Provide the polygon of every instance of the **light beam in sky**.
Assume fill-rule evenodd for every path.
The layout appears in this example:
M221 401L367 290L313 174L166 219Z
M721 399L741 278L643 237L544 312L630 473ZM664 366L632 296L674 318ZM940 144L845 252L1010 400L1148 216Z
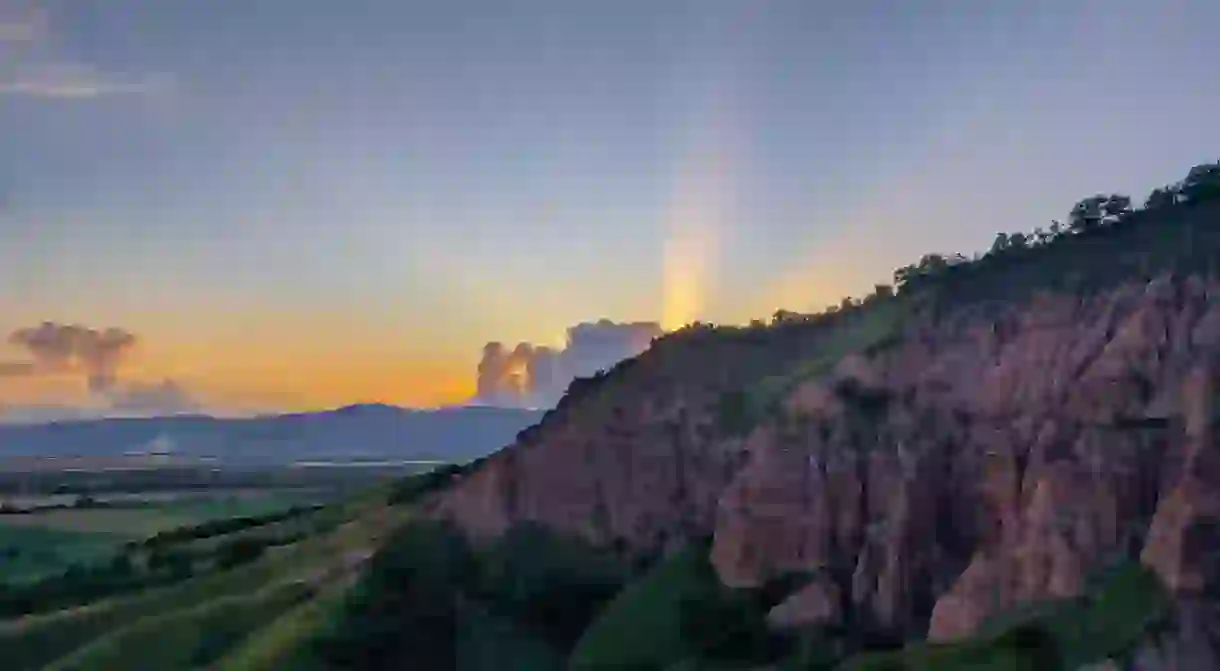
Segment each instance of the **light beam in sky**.
M666 215L663 254L661 325L669 332L707 316L709 298L715 294L723 247L731 232L735 193L739 185L735 174L744 168L743 128L740 101L749 53L731 48L722 51L708 46L734 44L759 12L762 3L744 3L722 22L710 20L698 33L707 42L691 51L692 59L681 64L674 80L676 88L689 94L676 105L691 106L685 127L692 131L681 148Z
M705 316L709 297L714 294L723 243L728 234L732 216L735 158L738 154L733 147L735 124L731 123L731 94L722 88L712 95L701 118L697 115L691 125L701 131L687 147L677 167L664 224L661 325L666 331L673 331Z
M682 167L687 174L680 177L674 200L668 215L667 232L663 254L662 327L669 332L696 320L705 308L711 278L715 271L724 221L724 208L719 196L725 188L724 170L726 158L719 153L708 156L697 154Z

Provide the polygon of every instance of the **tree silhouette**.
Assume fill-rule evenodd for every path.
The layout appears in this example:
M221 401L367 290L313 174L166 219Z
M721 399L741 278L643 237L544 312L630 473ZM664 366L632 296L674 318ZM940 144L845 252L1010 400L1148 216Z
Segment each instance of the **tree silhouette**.
M990 249L990 254L997 255L1004 253L1009 248L1009 236L1005 233L1001 232L996 234L994 241Z
M1166 186L1162 188L1157 188L1152 191L1145 202L1144 207L1145 210L1153 210L1160 209L1172 206L1177 203L1177 191L1171 187Z
M1099 194L1081 200L1072 209L1069 216L1069 228L1075 232L1082 232L1099 227L1103 219L1103 208L1109 200L1108 196Z
M930 253L921 257L918 267L919 274L922 276L934 276L939 274L945 270L949 265L947 260L942 254Z
M907 265L894 271L893 276L893 285L900 290L906 286L917 274L917 268L913 265Z
M958 253L947 258L939 254L926 254L918 263L906 265L893 272L894 293L905 294L969 277L978 277L975 273L990 268L994 259L1012 252L1046 246L1088 231L1100 231L1127 220L1135 211L1130 196L1117 193L1098 193L1078 201L1072 208L1066 226L1054 219L1048 229L1035 228L1032 233L997 233L987 253L968 258ZM1220 162L1203 164L1193 167L1181 182L1155 189L1148 196L1142 209L1148 211L1172 207L1185 203L1220 200ZM1063 275L1064 286L1073 286L1079 273ZM1036 274L1033 270L1020 271Z
M1131 213L1131 197L1119 194L1111 194L1101 206L1102 212L1107 223L1115 221Z
M1192 168L1181 185L1181 192L1188 202L1196 202L1220 197L1220 162L1199 165Z

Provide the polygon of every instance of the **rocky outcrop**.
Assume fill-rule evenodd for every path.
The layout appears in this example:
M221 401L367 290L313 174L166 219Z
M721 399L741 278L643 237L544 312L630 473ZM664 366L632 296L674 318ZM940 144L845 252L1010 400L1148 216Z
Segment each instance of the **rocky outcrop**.
M1220 621L1220 614L1215 603L1206 603L1188 597L1179 604L1174 618L1176 622L1174 630L1154 639L1145 641L1134 650L1126 667L1114 666L1135 671L1186 671L1220 669L1220 631L1217 626Z
M1215 382L1220 375L1220 283L1168 276L1122 286L1090 298L1044 294L1022 305L971 305L933 319L911 320L900 341L877 353L848 356L827 377L797 385L776 413L741 440L716 429L715 402L744 378L731 362L720 377L712 373L721 361L705 353L699 385L685 384L659 373L664 352L647 352L623 386L548 423L532 440L505 450L436 502L435 514L454 517L474 534L495 535L519 520L535 520L601 541L648 548L685 535L714 533L712 560L726 584L755 585L789 571L814 571L831 579L772 614L786 625L843 616L832 602L849 604L856 618L883 629L947 641L970 633L988 616L1026 601L1079 594L1091 573L1121 557L1139 557L1179 593L1201 594L1215 581L1214 545L1220 542L1220 459L1214 437Z
M905 342L863 365L858 359L818 385L797 389L784 416L758 431L747 446L751 458L721 497L713 557L727 583L755 584L778 571L819 568L846 573L852 602L881 626L907 632L929 621L929 637L944 641L968 634L990 615L1029 600L1079 595L1089 575L1118 557L1139 554L1173 589L1200 591L1216 574L1210 544L1220 543L1214 522L1220 510L1220 476L1211 429L1220 298L1213 283L1164 277L1143 285L1129 285L1092 299L1044 295L1029 304L995 311L980 306L908 335ZM883 406L861 407L860 391L888 399ZM844 379L853 381L854 395L842 393Z
M834 582L820 578L805 586L770 610L767 615L767 623L776 630L795 629L810 626L838 622L843 616L839 591Z
M516 522L530 520L579 534L600 543L619 543L638 549L658 550L679 538L708 533L713 527L718 497L742 464L741 440L717 435L714 406L721 393L744 385L744 365L727 364L723 370L701 366L690 370L674 363L663 349L648 353L634 366L632 379L616 388L614 381L575 404L549 414L537 431L491 457L460 486L449 490L435 505L434 515L453 517L475 536L496 536ZM701 383L693 385L674 382L688 375Z
M1215 586L1220 576L1220 488L1220 452L1216 443L1217 400L1216 395L1217 372L1220 368L1212 360L1195 368L1186 383L1181 398L1186 436L1184 462L1180 473L1168 491L1161 498L1148 532L1148 541L1142 553L1143 562L1156 570L1170 588L1181 593L1198 595Z

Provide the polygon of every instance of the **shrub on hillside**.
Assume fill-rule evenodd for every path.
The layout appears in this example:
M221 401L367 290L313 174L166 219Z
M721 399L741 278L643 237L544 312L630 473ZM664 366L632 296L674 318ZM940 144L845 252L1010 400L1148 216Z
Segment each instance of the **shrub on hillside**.
M555 643L567 647L574 643L594 616L620 589L626 578L626 569L612 553L594 548L581 539L558 534L538 524L524 523L515 526L481 553L479 583L475 589L478 597L493 605L496 612L530 628Z
M323 508L321 504L313 505L296 505L284 510L257 516L241 516L211 520L200 524L179 527L158 533L143 541L144 547L152 551L176 544L196 540L231 534L251 528L273 524L315 512Z
M356 668L369 670L411 668L453 668L458 625L457 602L462 586L471 580L474 570L473 556L463 536L452 526L441 522L421 521L409 525L392 536L369 561L363 574L344 604L337 620L317 641L318 655L328 663L339 668Z
M242 537L223 543L218 549L216 555L216 564L217 568L224 570L245 564L256 560L262 556L266 548L266 544L258 539Z
M119 553L108 562L90 565L74 564L59 574L45 577L31 583L0 584L0 617L14 617L53 611L128 592L165 584L179 579L175 574L163 572L139 572L129 556Z
M695 543L670 557L620 593L602 612L580 639L570 659L570 668L576 671L596 671L614 669L663 669L689 660L715 660L721 662L754 662L769 657L772 652L766 639L764 615L750 599L723 586L708 559L707 543Z

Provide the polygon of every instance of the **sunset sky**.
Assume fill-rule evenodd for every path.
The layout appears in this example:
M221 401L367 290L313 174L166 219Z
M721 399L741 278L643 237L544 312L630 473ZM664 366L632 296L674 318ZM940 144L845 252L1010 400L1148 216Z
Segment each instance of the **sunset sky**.
M1128 192L1140 202L1152 187L1177 180L1194 164L1220 158L1220 3L1210 0L852 1L670 0L346 0L0 0L0 337L47 321L126 330L138 338L120 373L131 384L173 380L209 410L308 409L365 401L434 406L471 395L481 348L489 340L559 344L568 325L595 319L740 322L784 308L808 311L868 290L923 253L983 250L999 230L1028 230L1064 216L1075 200L1098 191ZM0 405L95 403L78 373L0 375ZM0 343L0 362L22 360L22 348Z

